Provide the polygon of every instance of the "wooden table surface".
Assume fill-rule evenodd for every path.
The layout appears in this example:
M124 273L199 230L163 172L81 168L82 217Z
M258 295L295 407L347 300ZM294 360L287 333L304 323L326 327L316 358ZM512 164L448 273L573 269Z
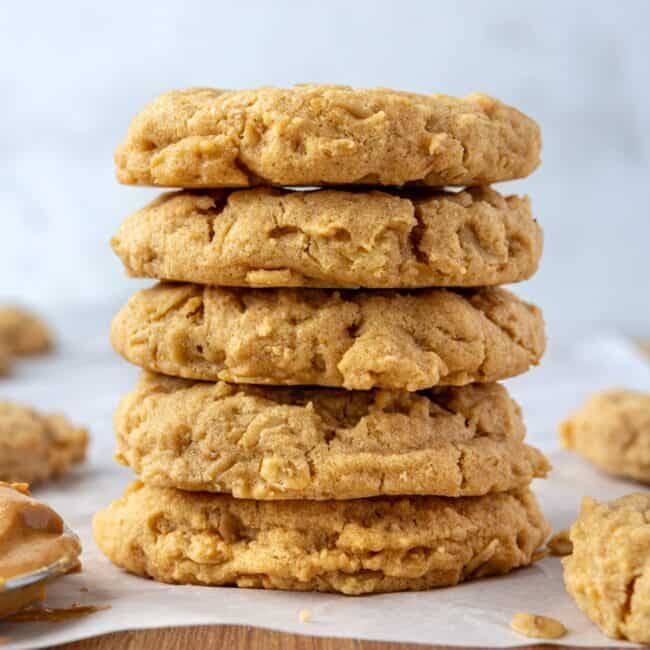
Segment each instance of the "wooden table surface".
M440 646L362 641L351 639L320 638L300 635L293 635L248 627L236 626L196 626L198 627L173 628L111 634L84 641L58 646L62 650L186 650L190 648L240 650L424 650L434 647L438 650L447 650L448 646ZM519 650L538 650L545 647L554 650L571 650L566 646L537 644L528 646L520 646ZM470 650L456 646L448 650Z

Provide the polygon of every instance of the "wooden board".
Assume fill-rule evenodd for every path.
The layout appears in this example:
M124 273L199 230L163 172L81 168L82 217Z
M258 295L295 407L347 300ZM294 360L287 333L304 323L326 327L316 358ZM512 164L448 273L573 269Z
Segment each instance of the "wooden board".
M347 639L318 638L300 635L293 635L248 627L236 626L203 626L199 627L172 628L143 631L116 633L57 647L63 650L186 650L190 648L236 650L422 650L435 647L439 650L470 650L466 648L409 644L372 642ZM546 646L555 650L568 650L568 646ZM532 646L520 646L519 650L533 650ZM545 646L537 644L533 647L537 650Z

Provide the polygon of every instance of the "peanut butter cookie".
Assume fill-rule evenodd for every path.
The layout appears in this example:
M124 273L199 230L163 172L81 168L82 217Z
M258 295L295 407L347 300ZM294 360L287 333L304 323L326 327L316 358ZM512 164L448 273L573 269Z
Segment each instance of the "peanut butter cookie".
M9 374L13 365L13 355L10 350L9 346L4 342L0 339L0 377L5 376Z
M272 499L343 499L387 495L410 494L448 496L472 496L526 487L533 478L545 476L550 467L542 452L523 443L525 429L519 408L499 384L478 384L455 388L438 388L421 394L395 391L346 391L341 389L264 387L218 383L198 383L144 372L135 390L124 398L115 415L118 461L131 466L145 483L186 490L230 493L237 498Z
M451 586L463 580L504 573L533 562L550 529L530 491L499 493L475 498L403 497L331 501L256 501L146 486L137 481L128 488L125 495L94 517L95 541L111 561L133 573L169 583L217 585L307 591L335 591L350 595Z
M583 500L581 513L569 532L573 550L571 555L563 559L565 584L567 590L582 610L611 638L622 638L641 643L650 643L650 493L637 493L625 496L609 503L599 503L588 497Z
M71 466L84 460L88 437L86 429L74 427L61 414L41 415L31 408L2 400L0 404L0 481L11 482L37 483L64 474Z
M478 93L459 99L439 94L425 95L382 89L355 89L345 86L302 85L287 89L266 87L253 90L227 91L204 88L171 91L155 99L133 120L124 143L118 147L115 157L118 179L121 183L191 188L242 187L260 184L282 186L313 186L337 184L402 185L413 182L436 187L478 185L528 176L538 165L541 146L540 129L532 119L491 97Z
M519 374L538 362L546 346L541 312L502 288L456 292L440 289L403 293L392 291L331 291L319 289L235 289L163 283L135 294L113 321L111 336L115 349L131 362L147 369L185 378L238 383L339 386L362 390L376 388L419 390L438 385L460 385L476 382L490 382Z
M614 389L596 394L578 411L560 425L560 437L565 448L576 450L601 469L611 474L632 478L645 483L650 483L650 394L632 390Z
M226 286L360 288L409 288L439 286L486 286L522 281L535 274L542 251L542 230L532 216L528 199L514 196L504 197L489 188L475 188L457 193L420 193L354 192L338 190L294 191L260 188L254 190L168 193L126 219L111 244L131 276Z
M49 350L52 346L52 337L46 325L36 316L23 308L12 306L0 306L0 344L7 348L11 354L18 356L43 353Z

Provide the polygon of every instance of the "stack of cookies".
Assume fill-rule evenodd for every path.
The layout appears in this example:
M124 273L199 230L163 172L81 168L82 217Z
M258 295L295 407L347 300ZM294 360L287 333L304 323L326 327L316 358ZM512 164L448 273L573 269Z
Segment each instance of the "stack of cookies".
M131 276L161 279L160 284L135 294L113 321L112 344L127 360L145 369L139 383L116 412L117 460L132 467L141 478L94 520L97 543L111 560L130 571L166 582L327 591L355 594L448 586L466 579L504 573L535 560L550 530L528 486L533 478L545 476L550 466L541 452L525 444L521 412L498 381L521 373L539 361L546 344L541 311L496 285L524 280L537 270L543 239L526 198L499 195L488 184L529 175L539 163L540 137L537 125L518 111L482 94L458 98L332 86L300 86L236 92L202 89L168 92L138 114L116 156L118 178L122 183L185 188L162 196L127 219L111 243ZM449 186L470 188L451 192L438 189Z

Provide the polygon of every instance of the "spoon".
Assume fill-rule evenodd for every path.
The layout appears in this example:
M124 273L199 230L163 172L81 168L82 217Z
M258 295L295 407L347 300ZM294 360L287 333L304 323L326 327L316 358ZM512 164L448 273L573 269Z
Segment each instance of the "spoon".
M0 620L16 612L35 601L43 598L45 584L55 578L66 574L74 570L79 562L77 554L65 552L60 558L49 564L33 571L9 578L0 583ZM78 537L66 524L63 535L79 543Z

